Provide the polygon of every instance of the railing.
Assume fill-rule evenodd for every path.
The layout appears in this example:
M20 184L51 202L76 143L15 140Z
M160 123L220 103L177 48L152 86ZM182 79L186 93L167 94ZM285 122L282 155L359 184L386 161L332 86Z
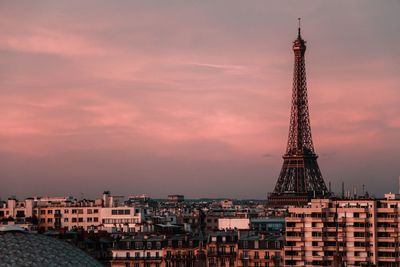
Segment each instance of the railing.
M162 257L152 256L148 257L144 256L128 256L122 257L124 256L120 256L116 257L112 257L113 260L161 260L164 258Z

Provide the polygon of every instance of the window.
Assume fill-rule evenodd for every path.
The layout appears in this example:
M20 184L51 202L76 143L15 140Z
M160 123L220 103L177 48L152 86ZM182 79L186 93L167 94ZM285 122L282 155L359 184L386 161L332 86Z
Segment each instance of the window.
M72 209L72 214L76 214L77 212L77 210L76 209Z
M47 210L47 214L53 214L53 211L51 210Z
M83 222L83 218L78 218L78 222Z
M87 209L87 214L92 214L92 212L93 214L92 209Z
M111 211L112 213L112 215L128 215L130 214L130 210L129 209L123 210L122 209L116 210L117 209Z
M47 223L52 223L53 222L52 218L48 218L47 221Z
M88 217L87 220L87 222L92 222L94 220L90 217Z
M77 218L72 218L72 222L77 222Z
M96 217L94 217L93 220L94 222L98 222L98 218Z
M68 208L67 210L66 208L64 211L64 214L68 214L69 212Z
M98 209L94 209L93 212L94 213L98 213L99 210Z
M43 215L47 212L45 210L41 210L40 214Z
M16 217L21 217L19 218L24 217L25 217L25 211L23 210L17 210Z
M64 218L64 222L68 222L69 221L68 218Z

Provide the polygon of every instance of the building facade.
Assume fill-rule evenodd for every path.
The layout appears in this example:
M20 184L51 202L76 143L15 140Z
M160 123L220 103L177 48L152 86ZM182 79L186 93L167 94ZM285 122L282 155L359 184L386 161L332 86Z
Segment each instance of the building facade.
M400 200L398 195L387 194L384 199L345 199L341 200L319 199L313 199L307 207L297 207L289 208L289 215L286 219L286 231L285 235L286 243L284 250L284 258L285 266L400 266L400 230Z

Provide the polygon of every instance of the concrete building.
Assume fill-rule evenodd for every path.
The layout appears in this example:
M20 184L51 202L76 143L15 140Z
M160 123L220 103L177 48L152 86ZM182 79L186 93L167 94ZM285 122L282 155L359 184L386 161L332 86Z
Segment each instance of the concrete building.
M7 202L0 203L0 221L10 220L19 225L32 223L36 225L39 230L47 231L48 230L70 230L76 228L81 228L87 231L99 229L111 232L116 232L125 231L129 232L141 229L140 225L144 220L144 209L134 206L127 206L121 201L122 197L116 197L110 196L109 192L105 192L102 199L94 201L84 200L78 201L70 197L42 197L28 198L23 201L19 201L14 198L10 198Z
M115 242L112 250L111 251L112 255L111 266L156 267L183 267L206 266L200 262L205 262L205 255L202 246L203 240L193 236L185 235L176 235L167 237L164 235L135 235Z
M282 236L278 237L274 236L270 236L262 234L257 234L253 232L243 232L240 236L238 243L238 253L239 259L237 262L237 267L269 267L282 266L283 260L281 253L284 245L284 240Z
M168 195L168 202L173 203L179 203L184 201L184 196L182 195Z
M289 215L286 219L286 245L284 249L284 258L285 266L332 266L375 266L400 266L400 230L400 200L396 194L386 194L384 199L346 199L342 200L314 199L306 207L295 207L289 208Z
M231 230L235 229L240 230L246 230L250 229L250 219L248 218L219 218L218 221L218 229L221 230L226 230L224 229Z

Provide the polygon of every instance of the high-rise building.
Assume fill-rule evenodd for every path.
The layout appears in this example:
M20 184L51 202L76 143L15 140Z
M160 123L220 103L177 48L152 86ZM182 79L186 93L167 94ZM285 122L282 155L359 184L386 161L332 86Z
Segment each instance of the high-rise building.
M400 250L399 246L400 238L400 220L400 195L390 193L385 195L384 199L314 199L305 207L292 207L288 209L289 215L285 218L286 224L285 236L286 244L284 250L284 266L394 266L400 266Z
M277 183L273 192L268 197L268 206L301 205L307 203L311 197L320 197L329 194L317 162L317 156L315 152L311 133L310 118L309 113L307 92L305 62L306 42L302 38L299 24L297 39L293 42L293 49L295 58L293 82L292 101L288 142L286 152L283 157L284 161Z

